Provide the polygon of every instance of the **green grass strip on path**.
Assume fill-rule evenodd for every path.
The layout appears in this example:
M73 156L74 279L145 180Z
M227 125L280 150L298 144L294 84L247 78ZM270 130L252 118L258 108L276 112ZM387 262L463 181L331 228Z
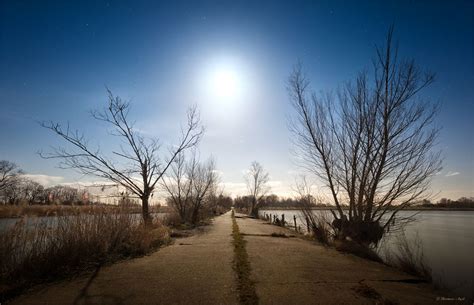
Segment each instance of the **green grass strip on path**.
M237 286L239 294L239 298L240 304L245 305L253 305L258 304L258 297L256 293L255 287L255 283L250 279L251 272L251 268L246 249L246 242L240 232L235 216L234 211L231 212L232 220L233 224L232 229L233 240L234 250L234 261L233 268L237 275Z

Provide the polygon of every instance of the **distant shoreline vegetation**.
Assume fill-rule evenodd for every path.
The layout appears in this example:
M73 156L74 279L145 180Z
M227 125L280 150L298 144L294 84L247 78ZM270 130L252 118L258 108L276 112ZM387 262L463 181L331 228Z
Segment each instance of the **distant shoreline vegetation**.
M474 210L474 197L461 197L460 199L454 200L443 198L434 204L430 200L425 200L421 202L414 203L410 206L405 207L403 210L435 210L444 211L455 210L459 211L466 210ZM303 206L299 199L291 198L282 198L275 195L269 195L262 198L262 203L260 206L260 210L300 210ZM248 201L251 199L247 196L234 198L234 206L237 208L244 208L248 206ZM311 209L318 210L324 210L335 209L336 205L326 204L317 204L310 207ZM341 205L342 209L346 210L350 207L347 205ZM398 208L394 204L393 209Z
M433 206L435 207L430 207L414 206L416 207L405 208L402 210L407 211L423 211L427 210L440 211L474 211L474 207L439 207ZM259 210L300 210L303 208L299 207L263 207ZM310 208L313 210L328 210L336 208L335 206L328 205L326 206L317 206ZM342 207L343 210L348 210L348 207Z

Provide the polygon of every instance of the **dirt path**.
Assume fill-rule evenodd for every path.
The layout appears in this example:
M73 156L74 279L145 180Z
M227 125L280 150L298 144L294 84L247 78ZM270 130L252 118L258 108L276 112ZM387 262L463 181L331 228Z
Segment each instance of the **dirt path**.
M101 269L93 275L37 288L11 302L13 304L155 304L239 304L239 298L236 281L236 275L233 269L234 249L232 242L232 220L229 212L215 219L205 233L187 238L178 239L174 245L162 249L148 256L118 263ZM436 302L436 295L427 284L409 284L398 281L414 279L396 270L349 255L345 255L331 249L327 249L312 242L296 238L271 237L271 233L289 233L288 230L264 223L265 222L242 217L236 220L246 242L245 246L251 269L250 279L253 280L259 304L439 304L444 302Z

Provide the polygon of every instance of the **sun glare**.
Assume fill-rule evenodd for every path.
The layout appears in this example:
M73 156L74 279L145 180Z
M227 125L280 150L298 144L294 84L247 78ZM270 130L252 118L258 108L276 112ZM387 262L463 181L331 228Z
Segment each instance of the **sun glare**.
M201 65L196 74L196 85L198 94L198 99L201 100L206 110L218 117L230 119L227 114L231 114L235 118L244 108L244 106L252 97L255 80L249 72L248 63L235 56L215 56L210 58Z
M207 82L206 86L210 97L214 99L220 103L226 103L237 100L241 94L242 88L242 81L238 66L231 64L227 62L218 62L212 66L212 68L208 71Z
M236 72L226 68L223 68L216 71L212 77L212 89L217 97L226 98L231 98L236 96L238 92L239 86L237 77Z

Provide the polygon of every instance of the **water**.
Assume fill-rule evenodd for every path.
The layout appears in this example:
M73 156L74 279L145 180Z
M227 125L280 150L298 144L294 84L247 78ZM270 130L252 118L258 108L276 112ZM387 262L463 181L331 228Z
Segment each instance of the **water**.
M399 213L400 216L408 216L418 213L414 216L416 221L409 224L406 228L406 236L410 242L414 242L417 234L428 266L432 269L434 280L440 282L455 293L456 295L474 298L474 259L473 255L474 247L474 211L423 211L419 212L409 211L404 211ZM285 214L285 219L289 224L293 225L293 216L297 216L297 225L304 229L306 227L301 212L294 210L261 210L260 215L267 214L277 215L281 220L281 215ZM386 238L385 245L390 249L396 239L396 233ZM328 211L320 211L314 210L318 212L328 213Z
M34 216L25 218L28 226L32 226L37 223L45 224L49 226L53 226L56 224L58 217L54 216L43 216L39 217ZM13 226L17 222L21 220L21 218L0 218L0 232L2 232ZM151 213L153 217L159 219L163 219L168 213ZM142 221L142 215L139 213L132 214L133 218L137 221ZM64 217L76 217L73 215L68 216L61 216Z

